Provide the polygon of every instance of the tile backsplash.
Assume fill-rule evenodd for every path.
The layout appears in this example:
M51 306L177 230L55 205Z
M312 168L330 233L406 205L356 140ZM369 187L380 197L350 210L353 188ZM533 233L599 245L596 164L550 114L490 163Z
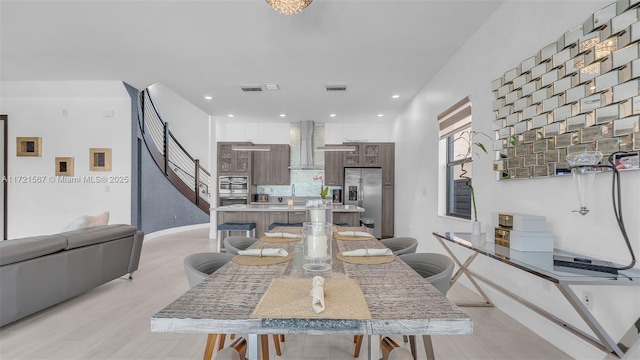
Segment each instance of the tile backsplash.
M291 184L295 185L296 196L320 196L320 192L323 185L324 170L290 170ZM257 193L264 194L275 197L291 197L291 185L257 185ZM329 194L335 188L341 188L330 186Z

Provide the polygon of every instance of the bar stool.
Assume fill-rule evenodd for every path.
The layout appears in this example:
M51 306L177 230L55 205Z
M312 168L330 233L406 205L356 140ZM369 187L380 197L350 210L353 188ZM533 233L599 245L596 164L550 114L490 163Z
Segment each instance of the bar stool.
M268 226L268 230L270 231L277 227L301 227L304 225L301 223L282 223L274 222Z
M227 236L230 234L230 231L245 231L247 237L255 237L255 232L256 222L239 223L227 222L222 224L217 225L217 252L221 252L221 246L224 239L222 235L225 231Z

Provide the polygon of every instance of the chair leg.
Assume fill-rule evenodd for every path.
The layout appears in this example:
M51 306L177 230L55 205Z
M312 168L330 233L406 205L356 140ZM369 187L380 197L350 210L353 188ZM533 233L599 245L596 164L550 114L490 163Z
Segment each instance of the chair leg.
M284 334L280 334L280 340L281 342L285 342L285 336Z
M417 358L416 339L414 335L410 335L409 337L409 341L410 345L411 353L414 359L418 359Z
M223 349L225 344L226 336L226 334L221 334L219 335L218 350L216 351L219 351Z
M207 340L204 354L203 356L203 360L211 360L214 350L217 337L217 334L209 334Z
M403 335L403 339L404 343L407 343L409 341L407 336L405 335Z
M423 340L426 356L428 360L435 360L435 357L433 347L432 340L430 335L423 335Z
M232 340L235 339L236 334L235 336L235 334L231 334L230 336L230 340L231 338Z
M355 347L353 358L358 358L359 356L363 338L363 335L357 335L354 337Z
M273 337L274 344L277 356L281 356L282 354L280 343L279 336L278 334L274 334Z
M261 359L264 360L269 360L269 350L268 339L268 335L264 334L260 335L261 355Z

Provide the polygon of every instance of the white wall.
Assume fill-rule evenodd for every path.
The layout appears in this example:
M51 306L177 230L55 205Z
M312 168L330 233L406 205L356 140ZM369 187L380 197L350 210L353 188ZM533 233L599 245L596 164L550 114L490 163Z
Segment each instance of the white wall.
M148 88L152 99L157 109L163 120L169 123L169 128L172 133L181 144L194 159L199 159L201 166L209 170L208 165L210 157L209 144L209 115L162 84L158 83L152 85Z
M396 146L396 235L410 235L420 239L419 251L445 252L430 235L434 231L471 231L471 222L437 216L438 141L437 114L469 94L473 103L473 129L492 134L491 124L495 117L491 109L493 98L489 83L516 66L523 60L534 55L539 49L557 40L561 34L582 23L595 11L607 5L612 1L516 1L504 3L497 11L422 90L394 121L393 130ZM556 247L599 257L625 264L629 262L629 255L613 217L610 195L610 174L598 174L594 188L602 190L593 196L590 206L592 210L586 217L570 212L578 206L573 180L569 177L497 182L491 167L493 156L484 156L474 163L474 185L476 189L479 215L486 231L492 212L514 212L543 215L547 217L548 230L554 234ZM544 281L489 259L479 257L474 264L474 269L501 285L521 296L564 318L585 331L590 332L556 289L547 288ZM592 287L594 314L617 341L640 314L640 287ZM603 353L570 335L563 330L494 291L487 289L489 295L499 307L572 356L578 358L604 358ZM640 171L623 172L624 212L628 232L634 248L640 254ZM640 347L637 343L628 358L640 358ZM583 289L575 288L579 297Z
M2 102L0 106L0 113L9 115L8 158L8 176L45 176L45 182L40 184L20 183L10 183L8 189L8 234L10 239L28 236L60 232L75 219L85 214L94 215L108 210L111 216L110 223L130 223L130 182L120 183L96 183L60 183L55 177L55 157L74 157L74 173L75 177L90 176L125 176L131 179L131 102L122 82L113 81L93 82L66 81L62 82L1 82ZM89 148L112 148L112 172L89 171ZM16 137L42 137L42 157L16 157ZM65 108L67 115L63 115Z

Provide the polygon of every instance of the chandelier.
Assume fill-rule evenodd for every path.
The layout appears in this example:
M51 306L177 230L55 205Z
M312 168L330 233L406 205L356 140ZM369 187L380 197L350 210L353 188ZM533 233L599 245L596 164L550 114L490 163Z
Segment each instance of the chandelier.
M276 10L283 14L288 15L296 14L306 8L313 0L266 0L266 2Z

